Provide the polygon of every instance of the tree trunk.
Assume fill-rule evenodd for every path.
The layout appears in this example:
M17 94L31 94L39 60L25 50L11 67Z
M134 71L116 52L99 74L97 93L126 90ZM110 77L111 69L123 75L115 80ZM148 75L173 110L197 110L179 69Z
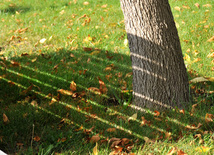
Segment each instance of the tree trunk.
M186 104L189 100L189 89L188 78L184 62L178 34L173 17L168 0L121 0L121 7L124 15L125 23L131 56L133 73L133 88L134 104L138 107L146 107L152 109L174 108L176 107L181 108L185 108Z

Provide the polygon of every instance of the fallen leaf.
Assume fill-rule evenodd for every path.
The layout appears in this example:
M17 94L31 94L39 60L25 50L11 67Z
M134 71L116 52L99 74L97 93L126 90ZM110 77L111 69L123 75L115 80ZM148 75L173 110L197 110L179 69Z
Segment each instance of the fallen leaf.
M87 2L83 2L83 5L89 5L89 2L85 1Z
M200 7L200 4L198 3L193 4L198 8Z
M92 136L90 140L91 143L95 143L99 141L100 139L99 134Z
M69 90L60 89L56 91L63 95L68 95L69 96L73 95L73 92Z
M203 125L200 123L199 122L198 126L193 126L195 125L191 126L187 125L186 127L187 129L191 129L196 130L194 129L198 129Z
M214 52L213 52L209 54L208 53L207 58L214 58Z
M102 8L106 8L108 4L105 4L100 7Z
M98 155L98 144L96 142L96 145L93 149L93 155Z
M211 37L211 38L206 41L210 42L214 41L214 36Z
M92 51L93 49L94 48L87 47L83 47L83 50L86 51Z
M116 129L114 128L109 128L105 130L108 132L116 132Z
M32 90L33 86L34 85L30 85L29 87L21 92L20 95L25 95Z
M210 4L206 4L204 5L202 6L204 7L208 7L206 8L211 7L213 6Z
M181 8L177 6L173 8L176 9L174 10L181 11Z
M96 55L100 53L100 51L94 51L89 54L91 55Z
M83 125L82 125L77 129L75 129L75 131L79 131L83 129Z
M129 116L128 121L133 120L134 122L137 118L137 113L133 114L130 118Z
M99 81L100 87L99 89L101 93L106 94L108 90L104 82L98 77Z
M100 95L101 93L101 92L98 88L94 87L90 87L89 89L88 87L88 90L96 94Z
M159 116L160 114L160 112L155 110L154 112L155 112L154 116Z
M212 148L209 147L201 146L199 147L198 148L197 146L196 151L201 152L210 152L208 151Z
M40 141L40 137L39 136L35 136L33 139L34 141L39 142Z
M11 64L15 67L20 66L20 63L19 62L11 61Z
M208 122L213 122L214 115L206 113L205 120L208 124Z
M174 147L166 154L168 155L172 155L177 152L177 148L175 147Z
M205 78L203 77L197 77L189 81L195 83L196 83L209 81Z
M39 41L41 44L45 43L46 39L44 38Z
M177 153L177 155L188 155L186 153L181 150L178 150Z
M73 80L70 85L70 89L73 91L76 91L76 84Z
M9 123L9 120L7 116L5 116L7 115L3 113L3 122L5 123Z

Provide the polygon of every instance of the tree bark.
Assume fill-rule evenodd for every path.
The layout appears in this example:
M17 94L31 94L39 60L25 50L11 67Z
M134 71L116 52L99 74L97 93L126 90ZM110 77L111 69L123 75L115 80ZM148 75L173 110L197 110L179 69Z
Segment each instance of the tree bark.
M181 108L185 108L186 104L189 100L189 86L186 68L184 62L178 34L168 0L121 0L121 7L124 15L125 23L131 56L133 73L133 88L134 104L138 107L146 107L152 109L174 108L176 107Z

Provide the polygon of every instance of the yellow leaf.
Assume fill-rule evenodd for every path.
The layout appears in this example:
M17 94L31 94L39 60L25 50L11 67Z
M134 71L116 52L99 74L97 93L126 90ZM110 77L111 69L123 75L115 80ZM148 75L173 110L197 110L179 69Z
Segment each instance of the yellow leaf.
M206 8L211 7L213 6L210 4L206 4L204 5L202 6L204 7L208 7Z
M213 82L214 82L214 77L206 77L207 80Z
M100 51L94 51L89 54L91 55L96 55L100 53Z
M65 13L65 10L62 10L60 13L61 15Z
M208 53L207 58L214 58L214 52L213 52L209 54Z
M45 43L46 39L44 38L39 41L41 44Z
M101 8L106 8L108 4L104 4L106 5L102 5Z
M68 95L69 96L73 95L73 92L69 90L60 89L56 91L63 95Z
M191 62L194 63L195 63L201 60L201 58L196 58Z
M87 1L82 4L84 5L89 5L89 1L88 3Z
M129 116L128 121L133 120L134 122L137 118L137 113L133 114L130 118Z
M184 56L185 63L190 64L191 64L191 59L189 55L185 53L185 58Z
M181 11L181 8L177 6L173 8L176 9L174 10Z
M124 45L127 46L128 46L128 39L125 39L124 41Z
M211 38L206 41L210 42L214 41L214 36L211 37Z
M196 151L201 152L207 152L212 148L209 147L201 146L199 147L198 148L197 146Z
M73 80L70 85L70 89L73 91L76 91L76 84Z
M96 145L93 149L93 155L98 155L98 144L96 142Z

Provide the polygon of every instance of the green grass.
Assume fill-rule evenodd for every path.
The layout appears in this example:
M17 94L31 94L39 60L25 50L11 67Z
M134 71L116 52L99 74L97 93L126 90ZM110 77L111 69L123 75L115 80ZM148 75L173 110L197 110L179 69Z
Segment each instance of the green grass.
M88 1L90 5L84 5L82 0L76 2L67 0L55 1L36 1L24 0L20 1L10 0L0 3L0 58L0 149L10 154L54 154L58 153L65 154L93 154L93 149L96 144L90 141L93 135L99 134L98 149L100 154L110 154L111 150L111 143L105 142L113 137L130 139L129 144L134 146L131 151L137 154L167 154L171 149L176 148L190 154L214 154L214 136L213 132L214 123L210 119L207 123L206 114L214 114L214 95L210 92L214 90L214 84L210 81L202 83L190 84L193 92L193 100L183 114L177 109L170 111L161 112L159 116L154 116L155 112L145 109L137 113L137 119L128 121L135 112L130 104L132 96L131 92L132 88L131 65L128 48L124 43L126 33L124 28L123 17L119 1ZM185 60L189 74L190 80L199 76L213 77L213 72L214 58L206 56L213 52L213 42L207 42L213 35L213 15L212 11L214 4L211 0L186 2L171 0L170 2L179 33L183 54L189 56L192 61ZM108 90L107 94L101 95L88 91L88 88L100 88L99 78L104 82ZM58 91L70 90L70 84L73 81L78 85L74 95L63 95ZM2 119L3 114L7 116L9 122ZM200 147L210 148L207 150L199 151ZM114 128L117 130L109 132L108 128ZM195 3L200 3L200 8L195 7ZM208 3L213 7L202 7ZM196 58L200 58L199 62L192 62ZM142 121L143 116L145 125L141 125ZM91 47L89 51L83 47ZM92 132L86 131L93 127ZM147 142L148 137L153 142ZM120 145L126 151L125 145ZM120 92L124 88L127 92ZM46 42L40 42L45 38ZM190 9L185 9L187 5ZM180 11L174 7L179 7Z

